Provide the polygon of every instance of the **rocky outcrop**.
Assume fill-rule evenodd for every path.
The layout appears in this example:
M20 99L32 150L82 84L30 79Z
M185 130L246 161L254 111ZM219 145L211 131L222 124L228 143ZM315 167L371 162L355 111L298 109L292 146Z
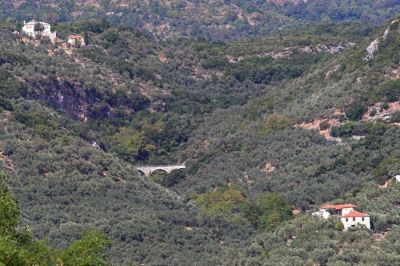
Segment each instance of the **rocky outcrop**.
M300 53L305 54L314 53L312 54L322 53L335 54L343 52L346 49L355 45L355 43L349 42L342 42L344 43L332 44L322 44L310 45L299 47L286 47L282 49L271 51L255 54L257 55L244 55L235 57L231 55L227 55L227 58L230 63L237 63L243 60L251 58L255 56L261 58L265 58L269 57L275 59L288 58L295 54Z
M388 35L390 31L390 25L384 32L384 34L380 37L379 37L372 41L368 47L366 49L366 54L364 58L362 59L365 61L369 61L374 58L375 55L379 49L379 45L382 41L386 40ZM391 22L391 26L392 25L400 20L394 20Z
M115 95L104 92L100 92L94 88L84 88L81 84L67 81L51 80L44 80L34 83L33 88L28 91L25 97L30 99L41 100L45 102L55 109L59 110L64 112L73 118L78 119L82 121L86 121L90 118L111 118L121 114L116 111L123 109L128 115L136 111L147 108L149 106L149 102L147 98L143 97L137 102L133 101L126 96Z

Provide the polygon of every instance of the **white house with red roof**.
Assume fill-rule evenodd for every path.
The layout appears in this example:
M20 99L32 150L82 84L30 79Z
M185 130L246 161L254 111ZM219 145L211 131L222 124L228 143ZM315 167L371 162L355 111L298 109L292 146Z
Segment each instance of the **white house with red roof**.
M344 231L351 227L355 227L359 225L365 225L370 230L370 218L368 214L359 212L354 209L358 206L351 204L343 204L333 205L329 204L320 207L319 211L312 213L312 215L320 218L327 219L332 215L340 216L341 221L344 226Z
M70 35L68 36L68 40L67 42L72 45L78 45L83 46L85 45L85 41L83 36L79 35Z
M340 216L348 213L354 210L358 206L351 204L347 204L329 205L330 204L320 207L320 209L321 209L333 212L332 214L339 215L341 215Z
M327 205L321 206L319 209L319 211L313 213L312 215L315 216L326 219L330 217L330 215L336 215L341 216L355 210L356 206L352 204L343 204L333 205L329 204Z
M357 211L352 211L340 217L341 221L344 226L344 231L345 231L352 227L356 227L360 225L364 225L365 226L369 229L371 228L370 222L370 218L368 214L359 212Z

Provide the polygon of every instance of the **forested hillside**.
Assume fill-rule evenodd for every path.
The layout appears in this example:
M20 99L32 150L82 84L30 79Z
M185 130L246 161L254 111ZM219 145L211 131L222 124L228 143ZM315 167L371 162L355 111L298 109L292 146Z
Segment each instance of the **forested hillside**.
M20 33L19 25L8 21L0 23L0 170L7 174L6 183L0 182L0 199L6 198L8 206L13 206L12 235L18 252L43 256L43 265L79 265L64 260L90 243L98 248L87 252L101 264L196 265L394 265L399 259L399 187L394 178L400 172L400 147L399 58L400 31L398 19L392 18L379 27L354 23L308 25L282 29L279 33L228 42L185 38L158 39L147 32L102 19L91 19L93 8L83 3L66 5L61 1L58 6L50 5L42 15L58 8L81 8L91 14L81 13L81 21L61 22L54 26L59 37L54 44L44 37L32 38ZM311 216L311 212L326 202L352 202L371 215L372 229L358 228L343 232L337 218L322 220ZM147 177L140 174L137 165L186 163L186 169L167 173L157 171ZM66 37L71 34L82 34L88 43L84 46L66 44ZM32 6L29 1L12 2L22 17ZM24 224L33 232L25 247L20 240ZM22 256L15 265L32 265L31 258ZM15 225L17 213L12 194L20 209L20 226ZM44 239L49 245L39 246L48 252L32 252ZM123 8L126 3L120 1L109 3ZM93 1L96 10L104 5ZM41 7L49 3L44 1L37 5ZM0 249L4 238L0 234ZM6 257L0 261L7 265Z
M381 0L376 1L370 0L352 0L348 1L334 0L278 0L256 1L246 1L236 0L234 1L237 5L245 7L254 5L263 10L273 10L278 13L291 18L309 21L335 21L337 22L349 20L358 20L370 23L382 23L387 19L398 14L400 6L399 1Z
M398 21L392 20L372 35L345 52L320 63L314 71L291 81L282 83L267 91L264 96L254 100L243 106L213 112L193 134L186 145L180 152L180 156L185 160L193 159L193 166L186 185L182 184L184 190L203 191L206 183L209 188L224 184L227 180L247 188L253 194L264 191L279 191L286 194L295 206L305 208L316 203L330 200L372 179L371 174L377 172L376 168L388 155L395 153L398 130L396 125L398 108L397 44L399 40ZM373 40L379 40L379 45L371 58L366 56L371 52L367 48ZM380 176L379 183L385 182L384 178Z
M160 42L145 34L125 27L114 28L100 20L92 20L87 22L57 25L59 39L55 45L45 39L33 39L14 32L19 29L11 24L2 24L0 35L2 39L1 54L2 85L1 90L1 134L2 168L10 175L9 182L21 209L23 222L31 227L34 237L47 240L52 247L63 248L89 230L103 231L112 243L107 252L109 261L117 264L130 262L183 264L201 260L214 264L238 260L237 253L255 229L245 217L233 216L228 219L206 215L190 194L175 192L170 188L183 180L187 173L180 171L167 175L156 173L149 178L141 177L133 164L174 163L180 161L174 154L188 139L190 133L198 127L204 115L216 109L245 104L249 100L259 97L276 85L308 73L319 62L325 61L351 47L353 42L363 36L358 33L358 26L348 25L337 34L308 32L306 38L303 33L291 36L274 36L233 43L209 43L203 40L180 40ZM221 191L222 203L215 211L224 210L229 211L233 203L225 203L224 198L229 196L234 203L246 204L254 201L236 189ZM66 45L64 37L73 32L87 35L88 46L83 47ZM266 199L281 202L286 219L291 217L290 208L282 197L265 195ZM208 197L196 199L208 205Z
M42 19L52 23L99 18L109 21L113 25L126 25L150 32L159 38L192 37L201 37L214 40L229 40L252 36L263 35L273 32L277 32L289 27L293 28L310 23L326 22L359 21L367 23L381 23L390 17L398 14L400 7L398 1L385 0L377 1L368 0L356 1L343 1L313 0L309 1L275 0L262 1L250 0L232 0L228 1L216 0L186 1L182 0L176 1L155 0L147 1L133 0L93 1L66 0L54 1L42 0L36 1L15 0L11 1L0 1L0 18L16 22L31 19Z
M256 236L243 255L245 264L286 265L305 265L317 263L321 265L393 265L399 260L398 239L399 211L398 186L393 179L399 172L398 156L399 138L398 118L399 110L398 56L399 32L398 19L393 19L371 35L343 53L320 63L313 72L276 86L262 97L254 100L244 106L215 111L205 119L204 123L194 131L184 149L180 149L179 156L191 162L187 177L175 189L191 193L194 198L218 187L231 186L239 187L244 194L255 200L266 193L280 192L299 214L291 221L280 226L278 230L265 232ZM338 232L337 220L321 221L310 216L310 210L329 201L342 202L353 202L371 215L373 231L356 230L348 233ZM264 223L272 224L285 216L280 215L253 220L257 228ZM256 218L259 207L251 205L242 209L244 216Z

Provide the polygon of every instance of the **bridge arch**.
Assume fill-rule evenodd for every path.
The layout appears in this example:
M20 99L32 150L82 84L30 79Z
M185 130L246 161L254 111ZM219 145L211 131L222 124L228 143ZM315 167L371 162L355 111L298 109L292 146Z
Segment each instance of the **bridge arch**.
M146 175L145 172L139 169L137 169L140 174L142 175Z
M150 175L156 172L163 173L163 174L167 174L171 173L165 170L166 169L159 168L158 169L154 169L150 174Z

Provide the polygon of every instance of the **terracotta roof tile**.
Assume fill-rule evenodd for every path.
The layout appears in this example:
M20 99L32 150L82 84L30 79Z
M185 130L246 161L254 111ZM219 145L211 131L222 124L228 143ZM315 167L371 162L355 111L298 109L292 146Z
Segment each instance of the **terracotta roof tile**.
M84 37L80 35L79 35L69 35L68 38L73 39L80 39Z
M340 216L344 218L357 217L368 217L369 215L365 213L363 213L356 211L351 211L350 213Z
M346 208L354 208L358 206L351 204L346 204L332 205L328 204L323 206L322 205L321 209L331 209L340 210Z

